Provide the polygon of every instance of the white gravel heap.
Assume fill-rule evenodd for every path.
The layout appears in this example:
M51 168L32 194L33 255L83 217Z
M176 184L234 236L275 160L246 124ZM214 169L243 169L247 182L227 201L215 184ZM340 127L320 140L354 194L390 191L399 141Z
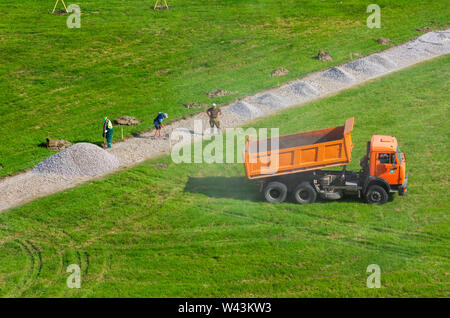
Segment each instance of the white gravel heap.
M229 109L230 110L241 117L246 119L250 119L258 117L262 115L263 115L263 111L259 108L249 103L242 101L240 101L228 107Z
M443 31L438 31L427 33L419 37L416 41L418 42L436 45L443 46L449 42L450 42L450 32L447 30ZM413 43L415 42L414 40Z
M361 73L363 73L370 76L376 75L388 71L385 67L378 63L376 64L367 59L360 59L346 64L345 67L354 71Z
M310 97L314 97L320 95L319 91L310 84L302 81L300 82L294 83L289 86L290 89L294 94L299 95Z
M285 103L284 102L281 97L272 93L265 93L257 98L257 102L262 105L264 105L273 108L282 108Z
M350 83L355 82L355 78L350 74L342 69L338 67L333 67L322 74L323 77L334 80L340 82L346 83Z
M48 173L61 175L80 176L96 176L101 175L118 167L120 163L116 156L112 155L98 146L88 143L78 143L66 149L39 163L33 170L34 173Z
M389 70L391 69L395 69L397 66L397 64L395 63L390 59L385 56L383 56L379 54L373 54L365 59L373 63L378 64Z

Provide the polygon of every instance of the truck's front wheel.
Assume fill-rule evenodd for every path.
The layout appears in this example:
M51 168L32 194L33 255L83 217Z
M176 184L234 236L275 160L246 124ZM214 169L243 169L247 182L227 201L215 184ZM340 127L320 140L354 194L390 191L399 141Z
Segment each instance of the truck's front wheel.
M378 185L373 185L368 188L368 189L366 193L366 199L367 203L374 204L382 204L386 203L388 199L388 195L385 189L382 187Z
M266 199L269 203L280 203L284 201L285 201L287 194L288 190L286 185L280 182L271 182L265 186L264 191L264 195Z
M305 182L297 186L293 193L294 200L298 203L300 204L304 204L313 203L316 201L317 197L317 193L313 187L309 184L309 183Z

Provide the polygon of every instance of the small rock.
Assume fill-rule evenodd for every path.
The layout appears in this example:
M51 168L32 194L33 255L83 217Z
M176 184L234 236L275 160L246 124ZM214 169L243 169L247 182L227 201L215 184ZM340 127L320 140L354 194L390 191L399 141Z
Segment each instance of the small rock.
M128 116L121 116L116 119L115 118L115 123L119 125L123 125L130 126L137 125L142 121L135 118L136 117Z
M417 28L416 31L421 32L430 32L432 30L431 27L427 26L428 27Z
M164 170L168 168L168 165L166 164L162 164L159 163L152 165L156 167L156 168Z
M436 21L430 21L429 24L436 25L439 23Z
M69 142L65 140L61 139L53 139L47 138L46 141L47 148L53 150L63 150L71 146L72 144Z
M64 15L68 13L67 11L63 10L57 10L59 11L55 11L54 14L59 15Z
M209 98L220 97L232 94L232 93L225 90L219 89L215 89L207 93L207 95Z
M189 103L187 103L183 104L184 107L188 109L193 108L203 108L209 106L206 104L204 104L193 102Z
M277 69L276 68L273 72L272 70L271 76L275 77L282 76L289 74L289 70L286 69L282 67L281 67Z
M154 10L170 10L172 7L171 6L159 5L155 7L154 6Z
M38 130L38 129L42 128L39 126L35 126L34 129Z
M1 163L0 165L0 170L4 169L3 168L3 165Z
M0 41L7 41L9 39L5 38L0 38Z
M393 41L387 38L381 37L382 38L378 38L377 41L379 44L384 45L388 45L389 43L393 43L391 42Z
M317 56L317 60L318 59L321 61L333 61L333 59L330 55L328 51L320 50Z
M350 53L350 57L353 59L354 58L358 58L362 56L360 53Z

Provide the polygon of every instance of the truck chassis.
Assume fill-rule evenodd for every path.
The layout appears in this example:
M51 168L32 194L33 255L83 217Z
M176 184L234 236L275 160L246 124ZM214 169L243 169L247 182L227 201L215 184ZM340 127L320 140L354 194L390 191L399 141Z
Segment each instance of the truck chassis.
M361 197L365 199L367 203L382 204L386 203L390 193L398 192L401 195L405 194L407 182L401 186L390 186L384 179L369 176L369 173L363 170L358 172L347 171L345 165L342 171L331 171L321 170L270 177L260 180L261 184L260 190L264 193L266 200L271 203L284 202L289 194L290 194L294 202L301 204L313 203L319 198L326 200L336 200L340 199L345 195L351 195Z

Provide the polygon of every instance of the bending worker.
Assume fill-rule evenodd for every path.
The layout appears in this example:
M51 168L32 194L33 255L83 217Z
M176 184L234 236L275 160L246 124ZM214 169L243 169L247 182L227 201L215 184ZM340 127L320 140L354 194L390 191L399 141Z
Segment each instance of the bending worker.
M111 148L111 143L113 135L113 129L112 122L106 117L104 117L103 133L103 137L107 139L107 147L110 148Z
M168 115L165 113L159 112L157 116L154 120L154 125L156 130L154 135L153 138L160 137L161 137L161 127L164 127L164 124L162 123L164 118L168 118Z
M210 119L210 125L211 129L214 129L214 127L217 127L220 133L220 125L219 118L221 117L222 113L220 109L218 109L215 103L213 103L211 108L208 108L206 112Z

